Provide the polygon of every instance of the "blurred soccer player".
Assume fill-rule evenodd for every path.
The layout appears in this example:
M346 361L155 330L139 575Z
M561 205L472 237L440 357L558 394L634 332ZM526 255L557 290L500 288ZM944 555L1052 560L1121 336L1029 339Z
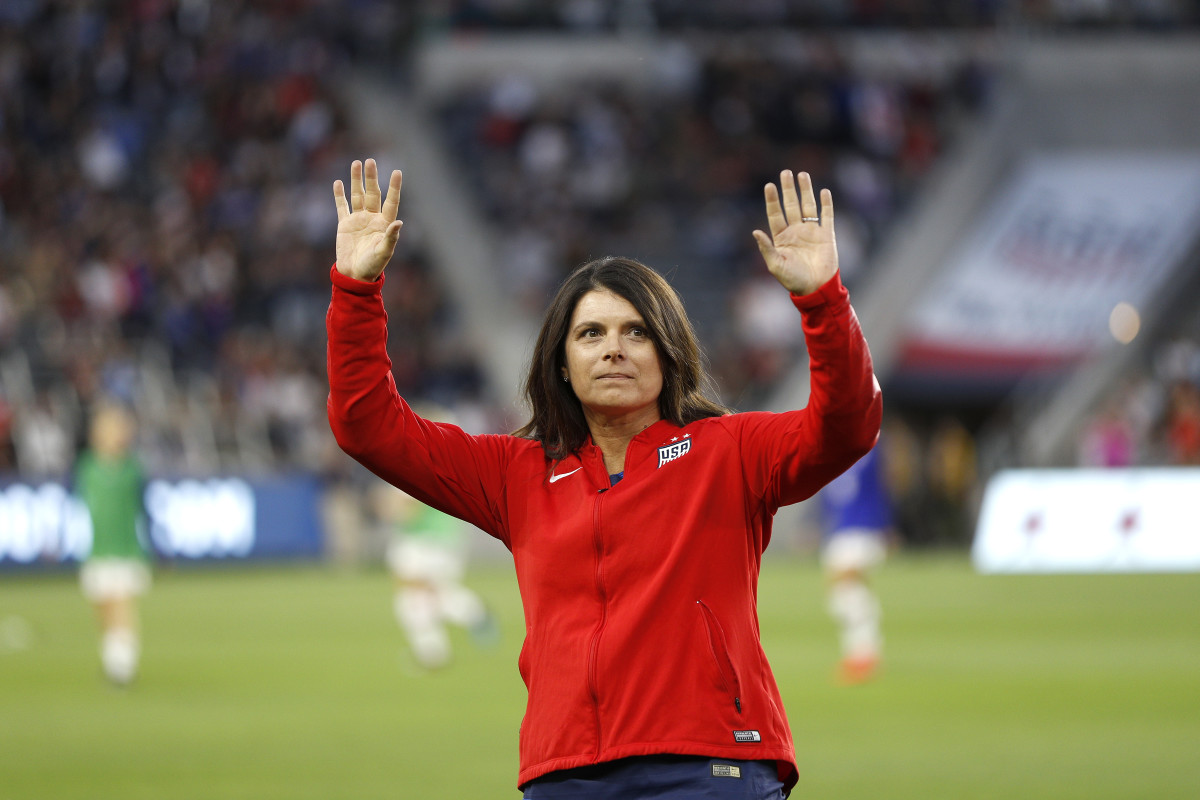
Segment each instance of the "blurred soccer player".
M883 478L881 463L882 441L849 469L825 487L820 494L825 520L825 535L821 557L828 580L828 608L839 628L841 653L839 680L847 684L860 684L873 677L881 657L880 603L868 584L868 573L884 561L888 535L892 526L891 508Z
M462 583L467 563L466 528L461 521L416 500L406 493L385 483L379 483L372 492L377 515L392 529L386 556L387 565L394 579L393 610L397 622L405 634L414 658L425 669L434 669L446 666L452 655L447 623L466 628L479 643L489 643L495 639L498 631L493 617L480 597Z
M136 677L140 653L140 632L137 599L149 589L150 581L147 554L138 531L142 520L144 475L141 465L131 450L134 434L134 420L128 412L117 406L103 406L94 414L90 431L90 447L79 456L74 473L74 490L88 509L93 529L92 548L80 572L82 591L96 610L102 633L100 653L104 672L108 679L119 685L126 685Z

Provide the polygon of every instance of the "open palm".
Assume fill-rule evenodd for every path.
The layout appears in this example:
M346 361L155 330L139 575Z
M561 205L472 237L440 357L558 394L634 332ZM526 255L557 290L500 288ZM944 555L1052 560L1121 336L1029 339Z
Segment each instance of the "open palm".
M816 291L838 271L838 261L834 231L834 215L831 192L827 189L821 191L820 217L809 174L801 171L794 181L791 170L781 172L782 206L779 191L773 183L765 185L764 191L770 235L756 229L753 234L769 270L776 279L793 294L804 295Z
M351 166L351 192L348 204L341 179L335 181L333 187L338 223L335 247L337 268L344 275L361 280L370 281L377 279L392 257L403 222L397 219L402 174L398 169L392 172L386 197L382 200L378 177L378 169L374 159L367 159L365 165L356 159Z

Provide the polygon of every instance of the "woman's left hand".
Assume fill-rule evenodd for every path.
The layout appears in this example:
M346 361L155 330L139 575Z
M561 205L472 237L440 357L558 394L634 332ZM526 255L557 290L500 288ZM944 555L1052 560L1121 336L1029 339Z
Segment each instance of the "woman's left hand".
M802 171L794 181L791 170L783 170L780 182L783 195L782 207L778 189L773 183L767 184L764 189L770 236L757 229L753 233L770 273L794 295L810 294L826 283L838 271L838 260L834 232L834 215L831 192L827 189L822 190L819 216L810 176Z

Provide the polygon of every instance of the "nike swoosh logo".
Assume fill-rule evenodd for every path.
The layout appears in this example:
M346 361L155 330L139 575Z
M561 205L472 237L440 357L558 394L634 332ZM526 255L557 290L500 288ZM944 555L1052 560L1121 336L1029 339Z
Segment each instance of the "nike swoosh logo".
M561 479L569 476L579 471L583 467L579 467L569 472L561 474L552 474L549 479L549 483L553 483Z

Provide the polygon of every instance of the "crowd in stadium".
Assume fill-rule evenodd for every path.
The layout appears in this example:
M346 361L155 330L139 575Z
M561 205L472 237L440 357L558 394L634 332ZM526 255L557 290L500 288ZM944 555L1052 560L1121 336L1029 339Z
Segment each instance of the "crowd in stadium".
M0 470L35 477L65 476L82 440L87 408L105 394L136 408L148 469L162 473L340 468L325 420L324 327L334 216L329 185L363 149L333 79L346 64L395 69L405 42L487 28L610 30L626 25L675 30L787 25L982 28L1004 23L1157 26L1195 23L1190 5L1163 0L1067 2L750 2L445 0L414 12L364 0L351 15L326 2L221 3L188 0L102 5L16 1L0 11ZM962 125L987 99L988 65L970 58L888 80L855 70L836 46L817 45L790 57L731 44L681 53L669 85L647 94L614 85L592 85L556 99L506 77L444 98L437 110L449 148L476 166L478 196L505 240L500 260L533 313L568 268L602 251L639 255L695 290L704 340L728 403L745 407L760 401L801 353L794 311L772 314L749 231L761 226L761 187L783 166L802 165L835 194L845 281L853 288L896 219ZM450 405L482 396L484 380L417 234L407 234L388 273L387 301L392 312L390 348L401 392ZM1194 341L1187 372L1156 405L1137 435L1194 442L1182 457L1151 442L1127 460L1194 461L1197 371Z
M323 319L335 221L328 186L360 148L330 81L337 66L356 51L341 46L339 16L327 5L130 3L117 10L81 5L9 4L0 19L0 238L0 350L3 366L0 433L1 466L32 476L65 475L83 433L87 407L105 393L137 408L146 460L158 472L204 473L222 469L314 468L331 459L324 413ZM409 245L392 266L389 294L410 334L394 340L398 379L407 389L475 381L473 369L457 353L429 346L448 309L419 246Z
M652 26L662 30L721 30L778 25L862 28L981 28L1012 22L1039 26L1102 27L1125 26L1164 28L1196 21L1196 12L1188 3L1171 0L971 0L967 2L947 2L943 0L811 0L796 2L785 0L635 0L610 4L599 0L448 0L435 4L435 18L457 28L500 29L551 29L584 32L616 28Z
M1179 335L1160 346L1156 351L1148 369L1137 369L1125 377L1103 406L1083 424L1079 438L1078 464L1090 467L1124 467L1148 464L1200 465L1200 335Z
M634 254L671 273L704 328L705 321L723 320L707 329L713 365L730 403L756 404L798 357L799 321L761 265L749 233L762 225L762 185L775 177L781 165L800 164L834 194L843 280L853 288L875 249L959 126L985 99L987 67L972 59L932 65L896 79L855 71L835 45L767 52L733 43L706 54L680 54L681 65L664 71L659 84L642 90L610 85L575 87L563 96L547 97L521 78L504 75L490 86L465 90L445 101L442 114L447 141L462 158L496 229L503 232L501 261L530 313L536 313L571 266L607 251Z

